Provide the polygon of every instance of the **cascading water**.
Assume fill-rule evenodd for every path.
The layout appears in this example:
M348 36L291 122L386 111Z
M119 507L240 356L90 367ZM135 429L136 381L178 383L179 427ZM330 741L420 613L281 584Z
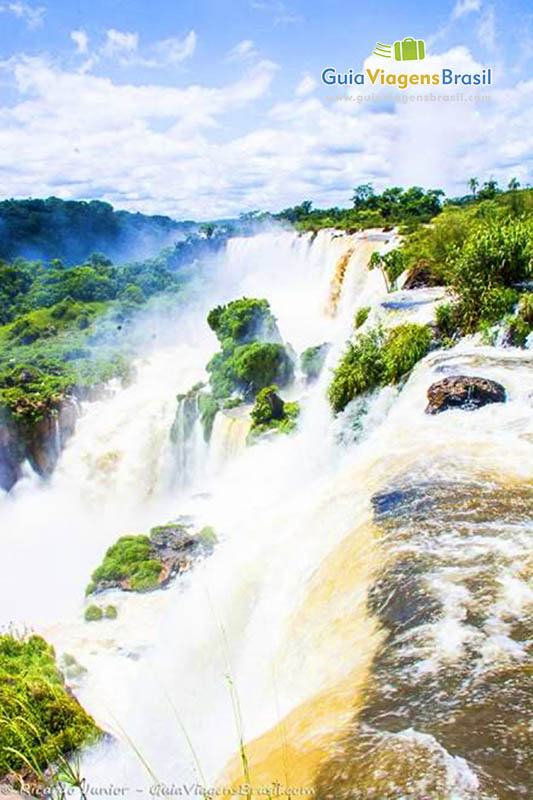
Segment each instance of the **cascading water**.
M239 408L239 411L220 411L215 418L210 444L209 467L211 474L216 474L227 462L245 450L247 438L251 425L251 419L248 413Z
M371 318L428 319L440 293L420 289L390 304L380 272L366 270L371 252L390 246L390 235L337 236L324 230L315 237L276 232L230 241L207 300L213 305L242 295L268 298L283 336L297 351L327 341L331 346L321 378L304 392L298 433L246 447L247 420L228 411L216 414L209 452L198 456L186 487L176 485L176 452L168 438L176 410L176 396L202 379L214 341L197 342L208 304L182 333L181 344L149 354L132 386L87 407L49 485L41 486L29 475L3 502L2 556L7 560L21 554L27 591L21 601L18 576L9 577L0 591L7 617L39 627L60 652L71 652L88 671L75 689L82 703L115 738L85 755L82 767L90 786L122 786L128 798L191 782L243 782L242 741L251 782L257 787L279 782L335 796L409 798L509 798L523 795L525 747L509 745L504 767L491 765L488 755L496 737L457 737L453 717L468 721L469 697L505 691L505 675L519 675L526 647L517 619L531 610L530 567L525 560L529 524L525 510L533 434L528 396L533 390L529 353L475 347L473 343L426 357L401 391L385 388L363 405L352 405L333 424L324 394L330 373L349 335L355 307L372 305ZM215 528L219 541L214 554L162 592L144 595L109 592L119 619L90 625L80 621L83 590L104 549L122 533L143 532L183 513ZM423 414L427 387L443 373L457 371L497 378L507 387L508 403L479 410L463 424L465 412L455 411L434 417ZM181 448L189 440L183 408L177 423L178 459L192 463ZM513 693L517 738L530 736L522 722L523 696ZM417 624L402 628L401 610L407 604Z

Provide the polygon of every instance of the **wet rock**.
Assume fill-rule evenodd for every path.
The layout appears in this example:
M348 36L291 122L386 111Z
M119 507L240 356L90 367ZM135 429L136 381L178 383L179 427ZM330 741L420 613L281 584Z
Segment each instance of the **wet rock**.
M79 412L78 405L72 397L64 397L53 408L44 405L36 419L24 418L20 419L6 411L0 417L0 487L8 492L21 476L21 465L27 459L36 473L45 478L50 476L55 468L62 450L66 443L74 433Z
M163 588L175 577L189 570L198 559L211 554L217 541L213 528L205 527L199 531L189 519L185 517L174 522L152 528L148 537L121 537L113 547L108 550L102 566L94 574L86 592L87 595L94 595L110 589L117 589L142 592ZM119 578L109 572L108 560L113 550L114 561L120 561L128 577ZM126 552L129 543L132 539L142 540L143 552L135 557L133 562ZM143 565L156 568L148 577L144 571L141 581L138 570L143 569ZM116 550L122 548L122 553Z
M78 408L74 400L70 398L64 398L57 409L49 410L43 418L30 426L26 426L26 455L33 469L42 477L48 477L53 473L65 444L74 433L78 416Z
M370 588L368 596L368 605L370 612L376 615L384 627L392 634L397 634L435 621L443 610L439 600L430 594L424 580L424 574L428 568L428 564L422 560L412 559L402 560L391 566Z
M435 281L433 277L430 265L425 259L421 259L410 269L402 287L403 290L409 290L430 287L435 285Z
M21 475L21 465L22 457L15 429L3 420L0 424L0 486L3 490L8 491L13 487Z
M164 586L177 575L190 569L195 560L212 552L216 538L211 529L204 528L198 533L194 532L190 522L178 522L152 528L150 535L150 540L154 548L154 558L161 562L163 568L158 581L159 585Z
M474 410L488 404L506 402L506 389L499 383L485 378L464 376L453 376L434 383L429 388L427 394L429 403L425 411L429 414L436 414L449 409L458 408L465 410Z
M270 418L272 419L279 420L283 418L284 414L284 402L279 396L276 392L272 391L265 394L264 399L265 403L269 406L270 410Z

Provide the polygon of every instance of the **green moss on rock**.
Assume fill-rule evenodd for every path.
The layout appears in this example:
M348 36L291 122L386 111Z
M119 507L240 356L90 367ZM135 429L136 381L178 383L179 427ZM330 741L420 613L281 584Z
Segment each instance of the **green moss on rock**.
M107 550L102 563L92 574L92 580L85 592L89 595L113 588L128 591L145 592L164 587L174 577L192 567L196 559L207 555L212 551L216 538L210 537L208 528L196 534L192 521L186 517L182 517L174 522L153 527L148 535L123 536ZM114 618L112 605L97 610L107 618Z
M99 606L91 605L86 608L84 615L84 619L88 622L101 621L103 618L103 611Z
M287 434L296 429L300 408L298 402L287 403L282 400L277 393L277 386L273 385L263 389L258 393L254 407L251 413L252 419L252 425L248 437L248 444L252 443L263 434L274 431Z
M149 537L142 535L131 535L122 537L108 549L101 565L92 573L92 582L94 586L108 583L112 586L125 582L132 590L143 591L152 588L156 585L162 569L162 564L154 559L154 549Z

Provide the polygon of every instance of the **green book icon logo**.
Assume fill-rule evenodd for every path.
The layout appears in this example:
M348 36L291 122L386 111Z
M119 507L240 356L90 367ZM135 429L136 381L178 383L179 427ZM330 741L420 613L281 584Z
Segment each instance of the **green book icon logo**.
M383 44L378 42L374 50L374 54L386 58L390 58L394 57L395 61L421 60L425 58L425 44L424 40L416 40L410 37L407 37L402 40L397 41L392 45Z

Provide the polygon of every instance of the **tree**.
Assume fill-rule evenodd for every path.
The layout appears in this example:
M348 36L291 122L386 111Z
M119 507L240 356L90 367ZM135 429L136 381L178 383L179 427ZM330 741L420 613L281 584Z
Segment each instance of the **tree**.
M205 223L200 226L200 229L199 229L201 233L205 234L206 238L210 239L213 235L215 231L215 225L211 223Z
M519 188L521 184L520 183L516 177L512 177L514 178L511 178L508 184L508 188L510 191L514 191L518 189Z
M482 188L478 192L478 199L493 199L499 190L497 181L492 178L488 181L485 181Z
M312 201L307 200L296 206L285 209L275 216L279 218L288 220L290 222L297 222L309 216L312 211Z
M468 184L469 187L473 196L475 197L479 186L479 180L475 177L473 177L469 179Z
M359 185L354 189L354 193L351 199L355 209L369 208L369 204L375 195L372 185L368 183Z

